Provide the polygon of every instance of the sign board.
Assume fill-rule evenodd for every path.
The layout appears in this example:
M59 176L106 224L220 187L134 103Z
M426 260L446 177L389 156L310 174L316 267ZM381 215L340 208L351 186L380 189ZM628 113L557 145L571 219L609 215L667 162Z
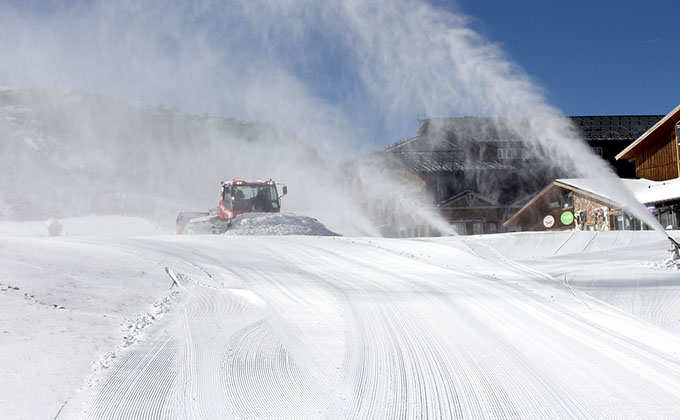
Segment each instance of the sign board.
M654 204L650 204L646 206L649 211L653 213L656 212L656 206Z
M554 226L555 222L555 220L554 216L550 215L546 215L543 220L543 224L546 228L550 228Z
M570 211L564 211L561 215L560 220L562 224L567 226L572 224L574 221L574 214Z

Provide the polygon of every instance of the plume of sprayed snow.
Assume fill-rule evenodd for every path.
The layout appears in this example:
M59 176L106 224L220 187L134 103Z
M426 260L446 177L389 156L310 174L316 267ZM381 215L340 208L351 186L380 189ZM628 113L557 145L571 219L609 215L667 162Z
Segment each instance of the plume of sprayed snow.
M543 118L534 118L530 119L531 133L535 136L531 141L541 148L545 159L557 158L562 165L571 167L573 172L580 177L588 178L597 191L606 192L607 196L614 198L617 202L649 226L665 235L665 231L654 216L642 205L624 185L608 164L592 152L587 144L579 139L574 128L567 119L554 116L547 116Z
M383 155L372 155L354 163L351 168L352 196L360 203L365 203L364 213L377 225L381 233L387 236L404 236L404 232L394 231L394 229L403 229L414 226L421 226L434 229L428 233L432 235L457 235L455 229L446 221L440 215L433 206L427 206L433 201L424 188L424 182L389 160Z
M612 197L646 223L658 230L664 231L655 219L628 191L605 162L596 156L578 135L575 128L557 109L547 104L540 88L494 44L484 39L470 28L468 19L463 15L449 13L417 0L376 1L370 2L350 0L344 2L348 25L355 30L350 31L361 56L367 58L360 65L362 77L390 115L402 115L416 103L429 115L476 114L504 117L505 125L500 130L508 130L531 145L557 168L578 177L590 178Z
M224 138L219 130L203 131L201 140L188 135L186 143L178 146L182 153L152 153L162 135L139 123L142 134L134 138L144 152L132 153L134 159L101 160L100 165L76 162L96 176L101 167L146 182L159 174L178 183L172 194L165 192L163 199L175 202L181 197L192 197L195 210L216 202L220 179L270 177L290 185L283 209L315 217L339 233L375 234L364 211L350 198L344 163L365 152L365 148L410 136L416 128L415 115L422 109L428 116L475 115L530 119L530 131L518 126L514 130L549 155L559 168L573 168L583 176L599 179L631 210L639 209L603 164L590 153L558 111L546 104L540 88L494 44L471 30L467 16L438 8L420 0L340 0L320 3L310 0L151 1L59 3L46 11L0 4L0 84L83 90L205 113L259 121L281 129L262 135L260 145ZM364 197L376 197L375 188L387 190L386 211L409 214L445 230L446 223L422 200L389 176L381 182L361 182ZM117 127L101 127L101 120L87 112L79 112L69 121L90 138ZM131 151L129 142L111 137L107 151L120 156ZM379 167L366 166L360 172L381 172ZM307 152L311 145L319 152L315 155ZM94 141L84 147L98 148ZM636 211L642 219L649 213ZM363 179L378 179L371 173ZM179 171L184 177L172 177Z
M50 173L37 172L28 180L10 176L28 196L33 191L47 191L62 183L71 203L91 201L95 193L97 206L125 212L155 198L167 209L186 208L202 209L216 205L219 181L234 177L246 179L271 178L288 184L291 192L284 200L284 209L318 218L332 229L347 234L377 234L355 202L349 201L344 163L363 152L359 144L369 130L354 122L351 113L319 94L294 69L310 60L309 48L313 32L332 20L327 10L310 3L298 14L300 3L271 2L255 7L252 3L206 1L194 3L172 1L165 4L150 1L130 3L99 2L54 8L49 15L3 6L0 22L7 36L3 37L0 57L7 66L0 70L0 83L84 90L149 102L159 102L201 112L209 112L262 122L280 129L257 134L256 142L225 136L218 128L194 127L194 118L170 118L171 124L164 129L148 123L149 110L139 104L139 115L131 115L126 105L102 107L96 100L88 106L59 102L80 102L80 93L68 98L46 98L48 113L58 109L67 133L65 144L79 151L63 157L73 164L60 164ZM19 162L34 162L37 156L23 148L12 158ZM71 175L75 167L91 174L87 179ZM189 132L184 143L179 140L182 130L199 130L200 136ZM69 205L68 211L86 211L87 205ZM358 98L348 98L353 105L362 102ZM158 113L173 113L160 107ZM98 110L105 108L105 118Z

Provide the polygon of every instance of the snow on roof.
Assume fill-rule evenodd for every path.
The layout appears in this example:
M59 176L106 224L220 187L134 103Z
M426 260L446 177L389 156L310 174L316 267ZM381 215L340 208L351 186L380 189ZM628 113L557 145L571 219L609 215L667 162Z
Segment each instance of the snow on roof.
M671 180L661 181L653 181L645 179L637 179L623 180L626 186L635 196L641 203L656 203L680 199L680 179L676 178Z
M659 203L673 200L680 199L680 178L663 181L655 181L644 179L621 179L622 183L635 197L639 201L644 204L653 203ZM612 200L606 190L606 185L596 180L583 178L573 178L569 179L557 179L555 182L580 190Z

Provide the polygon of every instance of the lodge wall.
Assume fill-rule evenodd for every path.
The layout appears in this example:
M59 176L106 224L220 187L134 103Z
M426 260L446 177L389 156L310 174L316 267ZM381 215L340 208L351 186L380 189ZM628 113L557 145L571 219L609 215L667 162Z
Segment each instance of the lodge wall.
M576 230L610 230L611 225L610 220L613 213L611 208L611 204L604 201L594 199L588 196L576 193L574 196L574 211L575 219L573 228Z
M543 195L520 215L516 226L522 231L566 230L573 228L573 223L570 225L564 225L561 220L561 214L565 211L573 211L573 201L569 191L554 185L549 189ZM553 216L554 224L550 229L543 225L545 216Z
M522 213L515 224L521 231L559 231L564 230L595 231L623 229L620 216L628 217L620 209L612 208L612 204L605 200L577 191L571 191L558 186L554 186ZM543 224L547 216L552 216L553 224L550 228ZM561 218L566 213L571 213L573 217Z
M634 157L637 175L640 177L656 181L662 181L676 178L680 176L679 169L678 143L675 128L671 127L670 129L660 135L656 140Z

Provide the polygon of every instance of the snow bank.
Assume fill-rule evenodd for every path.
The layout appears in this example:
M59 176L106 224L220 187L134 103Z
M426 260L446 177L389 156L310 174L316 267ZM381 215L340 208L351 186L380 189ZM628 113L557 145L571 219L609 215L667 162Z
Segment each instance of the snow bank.
M285 236L249 237L162 235L150 237L48 237L44 223L39 223L42 237L0 237L0 419L151 418L252 418L306 419L355 417L450 418L508 417L505 406L519 419L604 417L669 419L680 413L680 319L680 293L677 270L656 270L643 265L667 256L668 240L647 232L556 234L531 233L408 239ZM329 232L313 219L285 215L249 215L238 220L231 233L278 235L287 224L289 231Z
M606 251L636 245L647 244L665 241L664 237L656 231L622 231L586 232L564 231L560 232L525 232L495 235L485 235L468 239L483 243L492 247L506 258L522 260L600 251ZM677 232L668 232L673 236L677 236Z
M231 235L273 236L288 235L329 236L339 236L338 234L331 231L317 220L306 216L302 216L288 213L283 214L279 213L268 214L264 213L251 213L240 215L234 219L230 228L226 234Z

